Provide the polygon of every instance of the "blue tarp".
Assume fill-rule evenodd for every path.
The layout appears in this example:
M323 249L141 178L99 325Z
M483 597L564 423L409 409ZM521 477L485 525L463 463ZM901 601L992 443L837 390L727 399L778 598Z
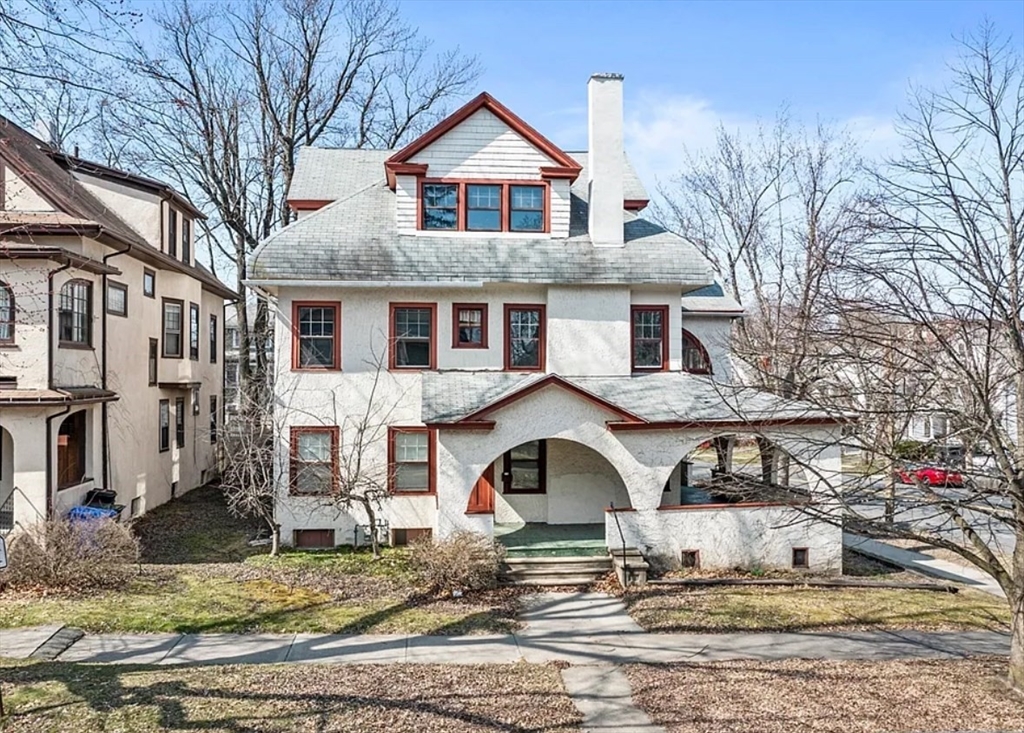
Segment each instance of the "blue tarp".
M79 522L92 521L100 519L112 519L116 520L120 513L119 509L107 509L82 506L75 506L69 512L68 517L71 522Z

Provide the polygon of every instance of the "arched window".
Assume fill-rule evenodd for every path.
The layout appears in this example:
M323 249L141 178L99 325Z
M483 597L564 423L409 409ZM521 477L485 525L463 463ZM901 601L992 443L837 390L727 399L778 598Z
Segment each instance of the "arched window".
M91 346L92 306L92 283L84 280L70 280L61 288L58 312L59 341L64 344L69 344Z
M15 303L13 291L6 283L0 281L0 344L9 344L14 342L15 310Z
M712 374L712 366L706 350L699 340L687 330L683 329L682 334L682 370L696 374Z

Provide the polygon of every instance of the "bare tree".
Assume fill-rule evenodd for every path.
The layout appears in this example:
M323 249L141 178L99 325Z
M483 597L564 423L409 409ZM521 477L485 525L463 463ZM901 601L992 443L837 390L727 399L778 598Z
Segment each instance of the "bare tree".
M404 22L392 0L363 0L343 4L332 0L251 0L231 7L174 0L156 17L158 45L137 47L129 69L133 80L141 80L130 104L112 105L101 118L101 136L114 163L172 181L203 209L213 214L204 225L214 254L233 271L239 292L248 276L247 260L258 243L293 219L286 199L300 147L309 145L392 146L430 125L443 113L449 100L463 94L478 76L477 62L454 51L431 55L428 43ZM261 299L252 324L241 302L237 308L242 354L249 354L252 340L262 344L267 334L267 310ZM255 348L257 374L251 374L246 360L240 364L243 387L266 384L264 350Z

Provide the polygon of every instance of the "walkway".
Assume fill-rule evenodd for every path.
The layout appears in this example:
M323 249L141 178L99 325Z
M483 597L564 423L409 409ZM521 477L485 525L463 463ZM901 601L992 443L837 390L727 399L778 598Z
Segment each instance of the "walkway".
M926 554L896 547L885 543L845 532L844 537L844 545L858 552L906 569L939 578L963 584L974 589L1000 597L1005 599L1005 593L992 577L976 568L938 559Z

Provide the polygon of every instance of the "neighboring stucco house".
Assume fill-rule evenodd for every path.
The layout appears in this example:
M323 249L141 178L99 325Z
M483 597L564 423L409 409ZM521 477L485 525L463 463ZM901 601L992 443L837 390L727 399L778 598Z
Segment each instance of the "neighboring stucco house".
M275 413L280 481L276 508L284 542L307 546L354 543L365 519L356 512L335 512L322 497L352 477L354 447L360 446L360 469L391 487L381 511L390 541L397 545L426 534L441 539L461 529L498 537L525 525L594 526L609 548L628 546L671 565L698 559L704 567L751 565L839 570L842 534L834 526L805 520L793 501L686 502L686 458L710 439L755 430L809 460L820 473L808 473L803 500L813 500L818 478L840 472L835 422L800 406L730 386L729 328L742 309L715 286L711 264L692 246L639 215L649 198L623 151L622 76L598 74L589 80L589 152L565 152L485 92L400 151L303 148L288 197L299 219L262 243L253 257L249 285L271 299L276 321Z
M195 260L194 221L203 216L188 200L167 185L60 153L0 116L0 480L1 530L60 515L84 501L90 489L114 489L124 517L135 516L203 483L216 472L216 440L223 402L223 317L225 301L235 294Z

